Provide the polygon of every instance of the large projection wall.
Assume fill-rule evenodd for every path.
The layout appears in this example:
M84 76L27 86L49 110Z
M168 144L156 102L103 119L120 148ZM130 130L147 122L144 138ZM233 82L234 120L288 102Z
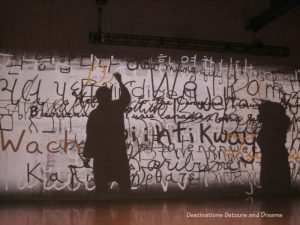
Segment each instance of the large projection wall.
M21 52L15 53L4 53L0 54L0 130L0 189L1 195L19 194L24 195L32 193L39 195L61 192L68 193L91 193L95 187L92 168L84 168L82 154L86 138L86 126L88 115L98 105L94 96L98 87L105 84L113 87L113 99L119 99L119 87L112 75L116 71L122 74L122 78L131 95L131 102L124 116L126 132L127 154L129 159L131 186L133 193L159 192L163 193L172 191L189 192L230 187L243 187L245 193L251 194L259 185L261 151L255 140L260 126L257 120L258 106L264 100L282 103L292 122L288 132L286 146L289 153L289 162L293 185L299 185L299 150L300 146L299 131L299 71L293 68L253 63L244 58L226 58L215 60L212 56L186 55L176 59L163 54L145 60L109 57L100 58L96 55L63 56L58 54ZM111 188L118 186L113 183Z

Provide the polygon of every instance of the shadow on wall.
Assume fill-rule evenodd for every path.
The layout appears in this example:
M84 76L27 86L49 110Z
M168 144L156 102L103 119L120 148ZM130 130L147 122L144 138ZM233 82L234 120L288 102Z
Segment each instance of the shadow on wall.
M99 103L98 107L90 113L87 124L87 138L83 155L87 158L94 158L93 168L96 187L96 192L100 194L109 192L109 182L115 181L117 182L122 193L129 193L131 188L129 162L126 153L124 118L123 114L131 99L130 94L128 90L123 83L119 73L115 73L114 76L120 85L121 93L119 100L112 101L112 90L105 86L99 88L96 93L96 97Z
M279 103L272 102L268 101L264 101L259 107L259 111L258 120L262 125L261 129L258 134L257 142L261 149L261 167L260 178L262 189L262 196L283 195L287 195L290 191L291 187L291 180L290 169L288 159L288 154L287 150L285 146L286 140L286 136L290 125L290 121L289 117L285 113L285 108Z

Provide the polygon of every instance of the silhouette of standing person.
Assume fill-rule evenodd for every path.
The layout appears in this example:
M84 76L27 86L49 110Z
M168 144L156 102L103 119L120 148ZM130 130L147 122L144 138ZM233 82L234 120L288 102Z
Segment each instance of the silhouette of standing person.
M96 193L105 193L109 191L109 182L116 181L119 186L119 191L122 193L129 193L131 188L129 163L126 152L124 118L124 112L130 101L130 94L128 90L122 82L121 75L118 73L113 74L119 84L121 93L119 99L114 101L112 99L112 90L105 86L98 88L96 95L99 105L89 115L86 128L87 136L83 156L89 159L92 158L94 159L93 169L96 188Z
M258 119L262 126L258 134L257 138L257 142L261 150L261 167L260 178L262 189L262 193L264 196L281 195L286 195L290 188L291 180L290 169L288 159L288 154L287 150L285 146L286 140L286 135L290 125L290 121L289 117L285 113L285 109L280 103L276 103L268 101L264 101L258 108L259 112Z

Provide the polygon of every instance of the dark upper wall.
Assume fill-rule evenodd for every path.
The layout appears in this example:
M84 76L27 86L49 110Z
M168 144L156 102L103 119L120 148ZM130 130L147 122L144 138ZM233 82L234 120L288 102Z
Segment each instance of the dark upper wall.
M103 12L102 25L104 32L110 32L165 36L239 42L253 42L253 32L245 30L246 21L259 13L269 6L269 0L231 0L227 1L217 0L190 0L186 1L172 0L109 0ZM137 56L157 55L162 52L166 52L172 55L184 55L188 51L176 50L152 49L114 46L112 47L106 46L100 49L98 45L89 44L88 38L89 32L97 30L97 13L95 0L84 1L76 0L62 0L58 1L48 0L29 0L25 1L15 0L2 0L0 12L0 48L24 48L32 50L50 50L62 52L100 52L106 54ZM295 66L299 66L300 50L299 40L300 36L299 26L300 6L298 6L259 31L258 36L265 44L282 45L290 48L290 56L285 58L261 57L246 56L247 58L286 64ZM224 54L206 53L201 52L201 55L224 55ZM227 57L233 54L225 54Z

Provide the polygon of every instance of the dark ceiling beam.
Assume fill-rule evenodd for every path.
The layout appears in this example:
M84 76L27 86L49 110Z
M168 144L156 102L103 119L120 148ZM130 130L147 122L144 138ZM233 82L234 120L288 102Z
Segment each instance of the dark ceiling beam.
M289 48L280 46L271 46L265 45L261 43L240 43L232 42L214 41L182 38L164 37L151 36L143 35L123 34L115 33L104 33L102 30L102 15L103 7L107 4L108 0L96 0L96 2L98 13L98 27L97 32L90 32L89 39L90 43L106 44L111 45L137 46L140 47L168 48L171 49L183 49L195 51L210 51L243 54L260 55L271 56L284 57L289 55ZM285 1L283 0L274 0L278 6L277 2ZM291 2L295 0L285 0Z
M273 1L273 2L269 8L263 11L263 12L249 20L246 26L247 30L251 29L255 32L259 31L262 27L266 25L278 17L289 11L291 9L298 5L300 2L300 0L276 0L278 1Z
M261 43L240 43L234 42L212 41L207 40L187 39L182 38L162 37L154 36L136 35L128 34L106 33L99 34L98 32L91 33L89 38L91 43L114 45L133 46L142 47L165 48L174 49L183 49L195 51L207 51L222 52L242 54L259 55L271 56L284 57L289 55L289 48L280 46L273 46L265 45Z

